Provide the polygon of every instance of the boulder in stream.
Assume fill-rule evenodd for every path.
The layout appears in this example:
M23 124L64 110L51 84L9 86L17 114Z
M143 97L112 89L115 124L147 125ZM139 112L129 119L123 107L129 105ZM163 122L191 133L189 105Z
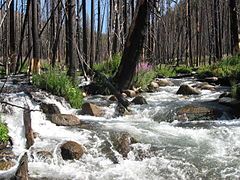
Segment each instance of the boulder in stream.
M147 103L146 99L142 96L138 96L134 98L131 103L138 105L140 105L147 104Z
M43 112L43 113L48 114L60 114L61 113L58 107L54 104L49 104L42 102L40 106L40 107Z
M220 110L211 108L209 107L193 105L187 105L183 107L179 109L178 108L177 115L177 119L180 121L189 121L206 120L215 120L222 116L222 112Z
M55 114L48 116L50 117L50 121L55 124L59 126L75 126L80 124L82 122L77 117L71 114Z
M170 80L166 79L156 79L156 84L157 82L159 86L170 86L174 85Z
M130 97L131 98L136 96L137 95L135 91L133 90L131 90L127 89L129 90L124 90L123 93L124 93L128 96L126 97Z
M92 116L101 117L103 114L103 110L98 106L94 104L90 103L86 102L88 103L84 103L82 106L81 114L84 115L88 115Z
M184 84L183 86L182 84L177 92L177 94L188 95L199 95L201 93L198 89L194 88L189 85Z
M61 148L61 154L63 159L66 160L72 160L74 159L79 160L82 156L84 154L85 150L83 146L73 141L69 141L65 142L65 143L61 145L60 150Z
M10 160L6 160L2 159L0 161L0 171L4 171L8 170L14 166L16 164L12 161Z

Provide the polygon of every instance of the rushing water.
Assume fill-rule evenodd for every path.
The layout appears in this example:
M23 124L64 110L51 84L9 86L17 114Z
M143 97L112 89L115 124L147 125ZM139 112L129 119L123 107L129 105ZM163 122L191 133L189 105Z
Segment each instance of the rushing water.
M105 180L110 179L218 179L240 179L240 121L236 119L229 120L229 116L225 114L216 121L209 121L191 122L191 126L186 126L176 120L175 109L192 103L197 104L208 101L217 99L219 95L224 91L221 89L215 92L204 90L201 95L186 97L175 94L182 80L175 80L175 86L160 88L159 92L143 94L149 104L145 105L132 105L129 107L133 110L133 114L122 117L117 117L113 118L114 111L116 104L108 102L104 96L97 96L88 98L87 101L93 102L97 104L101 104L105 112L105 117L95 117L78 115L79 118L87 122L98 123L97 128L90 130L75 128L57 126L46 119L45 114L36 111L31 113L33 131L39 134L33 146L28 152L29 158L29 173L31 178L38 179L101 179ZM132 145L132 149L127 158L123 158L116 150L112 149L119 163L115 163L101 150L106 142L112 143L109 136L113 132L127 132L139 142ZM21 109L13 108L13 115L3 115L3 120L8 124L10 131L10 135L13 139L14 144L13 149L15 154L19 155L26 151L23 126L23 113ZM59 146L67 140L75 141L83 145L87 151L80 160L69 161L65 161L61 158ZM33 102L23 93L6 94L4 99L12 103L23 106L27 104L33 109L39 109L39 105L35 102ZM45 97L45 102L55 103L60 109L62 113L71 113L75 114L76 110L72 109L64 102L59 102L54 96ZM48 151L53 153L53 158L49 159L42 159L35 155L39 151ZM184 83L191 83L192 79L187 82Z

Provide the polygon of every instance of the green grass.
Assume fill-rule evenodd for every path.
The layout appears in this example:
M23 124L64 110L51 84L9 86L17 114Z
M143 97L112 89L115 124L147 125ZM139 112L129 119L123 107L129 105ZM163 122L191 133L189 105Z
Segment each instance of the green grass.
M61 72L61 71L57 69L53 69L39 75L33 75L32 81L35 86L43 90L45 90L55 95L64 97L70 104L73 108L81 108L81 106L83 102L83 97L82 92L71 80L66 74L65 72Z
M148 85L156 78L156 72L153 70L149 70L151 71L140 71L136 74L138 75L135 75L134 80L134 84L136 87L140 87L144 90L146 90Z
M118 54L113 55L112 59L110 61L110 59L101 63L97 64L95 64L93 68L94 68L94 70L98 71L105 74L108 77L112 77L116 71L120 63L121 59L121 57L122 57L120 53Z
M9 139L8 131L9 133L7 125L3 124L5 123L0 122L0 141L3 142L7 142Z
M192 68L187 66L179 66L175 68L176 73L185 74L191 73L192 72Z
M166 67L168 66L164 67L158 66L154 68L155 74L156 72L156 77L171 77L176 76L176 71L171 67Z
M233 57L229 57L225 58L217 64L211 66L207 66L199 68L198 72L197 70L198 77L202 78L212 76L216 76L222 78L228 78L230 79L239 81L240 79L240 57L234 56Z

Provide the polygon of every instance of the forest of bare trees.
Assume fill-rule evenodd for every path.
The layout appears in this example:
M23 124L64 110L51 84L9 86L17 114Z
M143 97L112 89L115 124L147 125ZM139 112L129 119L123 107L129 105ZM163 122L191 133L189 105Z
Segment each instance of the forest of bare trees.
M17 73L25 69L29 66L32 73L39 73L40 64L49 64L53 67L57 65L63 68L69 67L68 74L74 76L77 69L85 71L93 67L93 64L109 59L116 53L122 53L129 31L130 26L136 14L135 11L137 6L140 1L130 0L126 0L122 1L118 0L54 0L50 1L44 0L1 0L0 25L0 39L1 37L0 49L1 65L4 73ZM154 65L159 64L170 64L175 65L184 64L192 66L199 66L205 64L211 64L217 61L226 55L239 53L239 30L240 18L238 18L240 13L240 3L235 0L163 0L153 1L149 0L149 9L148 14L146 40L141 55L141 61L148 62Z

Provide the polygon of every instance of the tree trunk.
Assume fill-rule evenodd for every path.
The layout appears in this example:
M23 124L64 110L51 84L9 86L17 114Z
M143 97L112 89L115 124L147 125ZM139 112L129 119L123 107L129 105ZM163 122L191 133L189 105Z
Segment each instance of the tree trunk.
M33 47L33 59L32 64L33 68L32 69L32 73L37 74L41 73L40 72L40 41L38 27L38 7L37 9L38 0L32 0L32 29Z
M231 38L231 51L233 55L237 54L239 51L239 47L238 30L238 26L237 11L236 0L229 0L230 16L230 22Z
M82 18L83 20L82 19L83 26L82 24L83 28L82 26L83 30L83 56L86 63L88 63L88 38L87 27L87 23L86 8L86 0L82 0L82 8L83 6L82 13L83 13L82 16L83 16ZM87 67L84 68L87 70Z
M94 38L95 30L94 32L95 28L95 11L94 0L91 0L91 36L90 45L91 43L90 47L91 45L90 61L90 68L93 68L94 59L95 51L95 36Z
M71 77L73 81L75 81L76 71L76 59L74 56L74 52L75 48L74 43L74 37L75 27L74 23L76 18L75 9L75 0L67 0L67 16L68 14L67 21L67 26L68 32L66 35L67 39L67 43L66 46L68 46L68 52L66 52L66 55L68 59L69 63L69 68L67 74Z
M138 5L137 12L136 10L137 15L132 22L129 32L127 40L125 44L125 46L123 54L120 65L116 74L113 78L113 80L117 85L117 87L121 90L129 88L131 85L132 81L136 68L138 62L142 51L144 42L146 37L147 24L148 16L148 10L149 6L148 4L148 0L140 0Z
M16 46L15 42L16 44L15 27L15 20L14 5L14 1L12 0L10 6L10 73L15 73L16 65L16 57L15 50Z

